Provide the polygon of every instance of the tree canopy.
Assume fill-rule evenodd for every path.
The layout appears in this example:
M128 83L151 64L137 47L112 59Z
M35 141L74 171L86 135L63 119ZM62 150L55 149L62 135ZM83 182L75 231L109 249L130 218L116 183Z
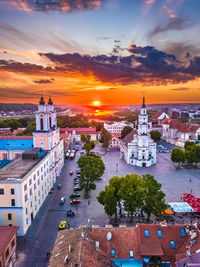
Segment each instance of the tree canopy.
M86 199L89 195L89 192L96 189L96 185L95 183L103 174L105 170L105 166L101 158L91 156L88 156L84 157L80 157L77 163L81 169L80 184L81 188L85 190Z
M156 130L152 130L150 133L151 138L156 142L158 142L159 141L161 137L161 133L160 132Z
M90 154L90 152L93 148L94 150L95 145L94 141L91 141L91 136L89 135L81 135L81 140L84 144L83 148L85 149L86 153L87 156L91 155Z
M133 128L129 126L125 126L122 131L121 134L121 139L122 139L127 135L133 130Z
M101 132L101 137L102 147L105 148L105 152L107 152L107 149L112 139L112 137L110 133L104 128L103 128Z
M184 163L185 161L185 152L180 148L174 148L171 153L171 160L176 163L178 163L178 170L180 167L180 163Z
M147 220L148 222L152 213L156 216L160 215L166 208L167 206L165 202L165 195L161 188L161 184L157 182L153 176L149 174L144 175L141 177L136 174L131 174L124 177L119 177L115 176L110 179L108 184L103 191L100 192L97 198L98 202L103 205L106 213L111 217L114 213L117 219L117 207L121 208L120 207L120 203L123 202L125 206L125 210L131 214L131 218L133 218L133 215L136 210L140 210L141 212L145 212L147 216Z

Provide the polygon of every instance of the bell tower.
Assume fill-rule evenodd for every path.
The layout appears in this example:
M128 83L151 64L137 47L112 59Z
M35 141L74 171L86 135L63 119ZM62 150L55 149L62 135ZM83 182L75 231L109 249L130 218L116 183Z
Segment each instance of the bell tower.
M41 97L38 106L38 110L35 115L36 117L36 130L33 134L34 147L39 147L42 149L46 150L50 150L58 143L60 139L59 130L57 127L56 110L55 112L53 102L50 96L47 105L42 95Z

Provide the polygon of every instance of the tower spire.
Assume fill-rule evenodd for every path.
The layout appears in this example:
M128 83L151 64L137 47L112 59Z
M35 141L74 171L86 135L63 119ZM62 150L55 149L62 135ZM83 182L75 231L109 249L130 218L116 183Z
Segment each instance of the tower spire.
M145 97L143 92L143 101L142 108L146 108L145 101Z

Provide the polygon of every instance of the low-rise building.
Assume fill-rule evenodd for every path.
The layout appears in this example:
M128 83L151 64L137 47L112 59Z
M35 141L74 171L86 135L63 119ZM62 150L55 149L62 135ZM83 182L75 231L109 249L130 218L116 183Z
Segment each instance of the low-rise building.
M194 142L198 140L198 136L200 133L200 126L198 125L196 125L184 124L181 120L177 119L167 119L167 118L163 120L163 136L162 134L163 139L170 143L180 147L184 147L185 141L194 141Z
M96 141L97 139L97 133L96 128L89 127L87 128L61 128L60 130L62 134L67 133L68 133L69 137L71 141L77 141L77 142L81 141L81 135L90 135L91 137L90 141Z
M131 123L124 121L119 121L121 122L104 123L104 128L109 132L112 134L113 133L117 133L121 134L122 131L125 126L129 126L133 128L134 127L133 123Z
M117 133L113 133L112 135L111 133L112 138L109 146L111 148L115 148L119 149L120 148L121 138L120 140L121 134Z
M0 267L8 267L12 266L13 267L17 258L17 233L18 227L10 226L0 226Z
M149 120L150 123L151 121L153 125L162 125L162 121L166 118L169 118L168 114L164 113L166 112L161 111L157 111Z

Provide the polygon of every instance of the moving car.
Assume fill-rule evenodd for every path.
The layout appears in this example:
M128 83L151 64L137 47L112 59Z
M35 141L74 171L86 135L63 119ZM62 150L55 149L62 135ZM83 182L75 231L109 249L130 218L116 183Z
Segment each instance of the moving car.
M81 201L77 199L74 199L70 201L70 203L71 205L76 204L80 204L81 202Z
M73 198L80 197L80 194L79 194L75 192L73 192L70 196L70 198Z
M69 217L73 217L75 214L71 209L69 210L67 210L67 216Z
M67 198L63 197L60 199L60 204L64 204L65 203L65 199Z
M70 171L70 175L73 175L73 171Z
M65 221L61 221L58 228L61 229L59 230L65 229L66 225L67 222Z

